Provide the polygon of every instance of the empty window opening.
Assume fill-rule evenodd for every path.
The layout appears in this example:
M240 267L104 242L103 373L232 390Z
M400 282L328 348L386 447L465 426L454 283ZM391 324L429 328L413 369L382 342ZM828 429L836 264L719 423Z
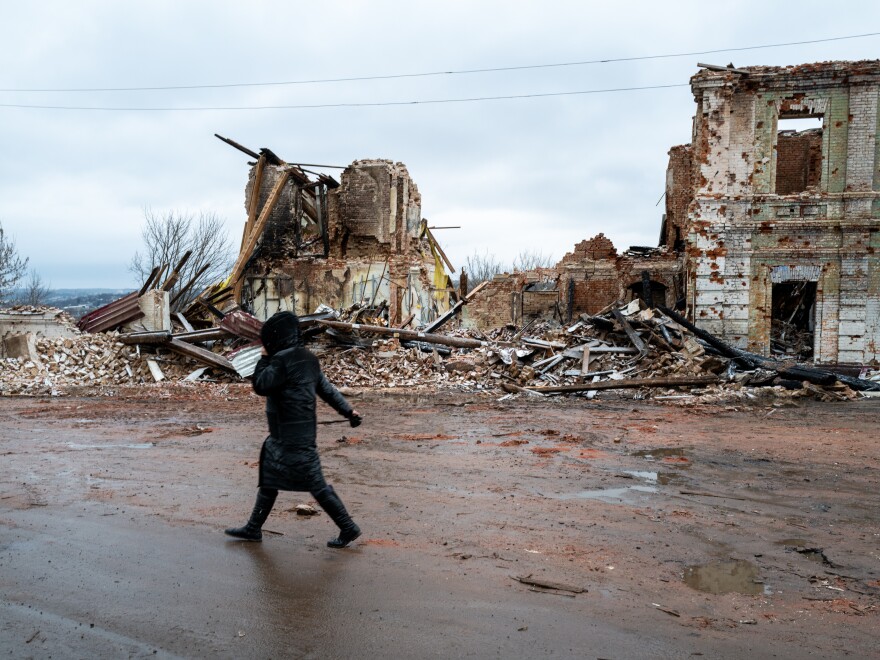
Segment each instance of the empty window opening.
M778 125L776 156L776 171L775 192L780 195L793 194L819 188L821 180L823 121L821 115L815 117L779 118Z
M812 359L814 351L815 316L817 286L816 282L802 281L787 281L772 285L771 350L772 354L807 360Z
M628 288L630 294L629 299L630 301L637 298L643 300L648 307L664 306L667 304L666 299L666 295L667 287L663 284L654 280L649 280L647 288L644 281L639 281L631 284Z

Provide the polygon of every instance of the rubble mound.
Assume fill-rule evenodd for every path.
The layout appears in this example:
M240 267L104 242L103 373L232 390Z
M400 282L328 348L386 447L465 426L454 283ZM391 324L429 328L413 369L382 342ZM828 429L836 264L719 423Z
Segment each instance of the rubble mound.
M748 403L805 398L833 401L854 399L862 392L880 391L880 372L864 370L856 377L759 356L724 344L671 310L648 308L637 298L627 304L614 304L599 315L583 315L566 327L554 321L532 321L521 327L501 327L484 333L458 328L438 333L460 306L420 330L387 327L386 305L356 305L341 311L322 306L315 314L301 317L301 327L311 350L318 355L328 378L340 388L369 388L484 393L505 397L571 395L589 399L612 390L634 389L631 396L685 405L696 403ZM0 363L0 395L57 395L85 387L107 392L123 387L208 383L247 383L263 350L257 339L262 322L237 308L227 311L215 326L195 330L182 327L167 331L81 333L62 317L59 321L71 335L55 338L36 338L31 334L6 337L7 356Z

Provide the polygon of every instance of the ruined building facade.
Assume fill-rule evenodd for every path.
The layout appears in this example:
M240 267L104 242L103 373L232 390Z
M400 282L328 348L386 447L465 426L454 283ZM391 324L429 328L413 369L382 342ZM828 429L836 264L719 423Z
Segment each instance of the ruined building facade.
M666 223L667 241L685 238L688 312L698 325L738 346L767 356L784 332L808 337L807 357L823 363L869 363L877 360L880 337L880 266L876 252L880 245L880 158L878 99L880 61L823 63L790 67L752 67L742 70L702 70L690 80L697 105L691 146L674 149L669 170L677 172L678 203L687 205L687 219L683 222L680 205ZM813 128L786 130L790 119L813 119ZM680 165L690 154L691 168Z
M252 165L246 193L246 206L250 208L255 181L259 181L256 208L271 208L260 239L242 271L240 297L242 306L263 320L279 310L291 310L301 315L313 313L321 304L340 309L362 301L374 306L388 300L386 315L392 324L402 322L412 313L416 324L429 322L449 307L448 279L436 246L421 217L421 197L405 166L388 160L359 160L344 169L339 183L324 175L314 182L299 168L284 163ZM271 203L277 187L278 199Z
M575 246L554 268L542 272L498 276L466 310L466 323L479 327L553 317L564 322L580 313L593 314L615 301L650 296L653 302L684 307L694 323L732 344L766 356L774 353L821 363L866 364L880 360L880 266L876 252L880 246L880 97L880 61L819 63L792 67L704 68L690 80L697 107L693 123L693 142L670 149L666 183L666 208L657 249L633 247L621 254L602 234Z

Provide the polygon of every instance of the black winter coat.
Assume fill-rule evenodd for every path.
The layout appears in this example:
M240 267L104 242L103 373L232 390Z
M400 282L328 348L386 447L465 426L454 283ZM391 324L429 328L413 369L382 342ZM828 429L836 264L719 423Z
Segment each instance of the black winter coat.
M257 363L253 377L253 388L257 394L267 397L266 410L270 435L264 442L261 453L259 483L260 487L294 491L317 491L325 486L316 444L316 394L343 416L351 417L352 407L322 373L318 360L311 352L301 346L294 346L280 351L271 356L263 356Z

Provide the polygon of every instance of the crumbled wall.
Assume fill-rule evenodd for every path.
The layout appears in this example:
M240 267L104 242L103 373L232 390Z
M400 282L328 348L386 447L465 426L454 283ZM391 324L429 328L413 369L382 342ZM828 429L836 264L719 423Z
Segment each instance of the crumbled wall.
M590 239L582 241L553 268L519 273L497 275L462 311L462 323L467 327L485 329L510 324L520 325L532 318L556 319L566 323L583 313L596 314L615 301L628 301L642 293L642 273L647 271L654 286L663 291L662 298L653 302L672 306L683 293L682 256L662 247L640 255L629 250L620 256L612 242L602 233Z
M820 63L795 67L750 67L748 76L722 71L702 70L690 80L698 108L694 121L694 201L690 206L687 260L689 310L698 325L738 346L767 355L770 347L772 281L782 276L817 282L815 357L816 362L865 363L878 360L880 335L880 270L875 252L880 245L880 180L878 92L880 88L880 61ZM823 120L818 180L802 192L784 194L776 190L779 159L777 124L780 117L821 116Z
M419 234L421 219L421 197L405 166L388 160L360 160L353 163L342 173L342 186L335 192L338 200L338 220L333 238L333 244L343 258L374 255L377 251L399 255L418 254L420 243Z
M687 233L688 217L688 210L694 196L693 175L693 150L690 144L673 146L668 153L669 157L669 162L667 170L665 204L666 213L661 232L661 244L674 249L680 249Z
M499 327L512 323L519 317L518 308L515 298L521 291L526 279L521 275L504 273L495 276L482 291L476 294L472 300L462 309L461 320L464 327L484 329Z
M438 266L426 239L421 236L421 197L405 166L388 160L361 160L353 162L342 174L340 187L327 192L328 256L298 256L283 247L292 234L295 211L294 183L289 183L272 214L254 258L245 273L247 304L258 317L264 319L279 310L293 310L300 314L311 314L321 303L338 309L362 301L377 303L388 300L390 321L402 321L412 312L418 322L428 322L448 308L449 293L434 288L434 276ZM261 204L265 201L282 170L277 166L267 166L261 189ZM253 186L253 168L247 191Z
M2 340L17 335L33 334L39 339L73 338L80 334L71 318L62 310L54 308L27 308L25 309L8 309L0 310L0 357L6 357Z

